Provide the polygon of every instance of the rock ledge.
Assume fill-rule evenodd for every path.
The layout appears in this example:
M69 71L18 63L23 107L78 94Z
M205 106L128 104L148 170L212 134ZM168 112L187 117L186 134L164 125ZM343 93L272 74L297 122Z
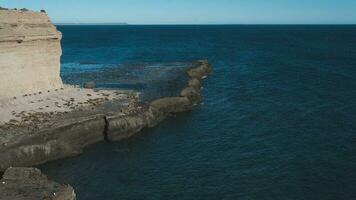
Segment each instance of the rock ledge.
M32 168L10 168L4 172L3 178L0 181L0 199L3 200L67 200L75 200L76 196L73 188L69 185L60 184L50 180L38 169Z

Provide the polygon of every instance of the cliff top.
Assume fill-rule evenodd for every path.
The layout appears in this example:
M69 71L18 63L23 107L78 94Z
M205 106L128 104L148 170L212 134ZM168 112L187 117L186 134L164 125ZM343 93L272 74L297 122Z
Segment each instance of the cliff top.
M40 12L30 11L26 9L16 10L12 10L1 8L0 11L0 42L17 41L24 41L44 39L61 39L61 34L52 23L47 15L44 11Z

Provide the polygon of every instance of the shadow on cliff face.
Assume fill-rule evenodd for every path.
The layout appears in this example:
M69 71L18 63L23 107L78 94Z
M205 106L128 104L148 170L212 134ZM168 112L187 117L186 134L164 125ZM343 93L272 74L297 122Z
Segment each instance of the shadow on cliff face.
M130 63L115 65L107 65L89 62L76 63L68 63L62 64L61 76L64 82L64 83L78 85L82 86L85 82L94 81L98 88L113 89L118 89L116 88L135 90L142 93L141 97L143 101L148 101L165 96L176 96L182 88L186 85L187 79L185 73L188 67L192 66L192 63Z

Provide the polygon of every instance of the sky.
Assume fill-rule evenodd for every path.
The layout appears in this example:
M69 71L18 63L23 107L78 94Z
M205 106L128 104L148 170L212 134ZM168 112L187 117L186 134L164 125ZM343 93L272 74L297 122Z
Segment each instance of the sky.
M46 10L53 22L58 23L116 23L125 22L131 24L356 24L356 0L0 0L0 6L10 8L26 8L38 11L42 9Z

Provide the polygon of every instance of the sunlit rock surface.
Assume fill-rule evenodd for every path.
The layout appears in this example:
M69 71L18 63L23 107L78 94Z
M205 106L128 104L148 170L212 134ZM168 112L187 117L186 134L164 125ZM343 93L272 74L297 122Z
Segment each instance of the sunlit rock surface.
M62 81L60 77L60 57L62 53L60 43L62 35L51 22L47 14L39 12L12 10L0 10L0 99L9 98L26 93L35 92L62 87Z

